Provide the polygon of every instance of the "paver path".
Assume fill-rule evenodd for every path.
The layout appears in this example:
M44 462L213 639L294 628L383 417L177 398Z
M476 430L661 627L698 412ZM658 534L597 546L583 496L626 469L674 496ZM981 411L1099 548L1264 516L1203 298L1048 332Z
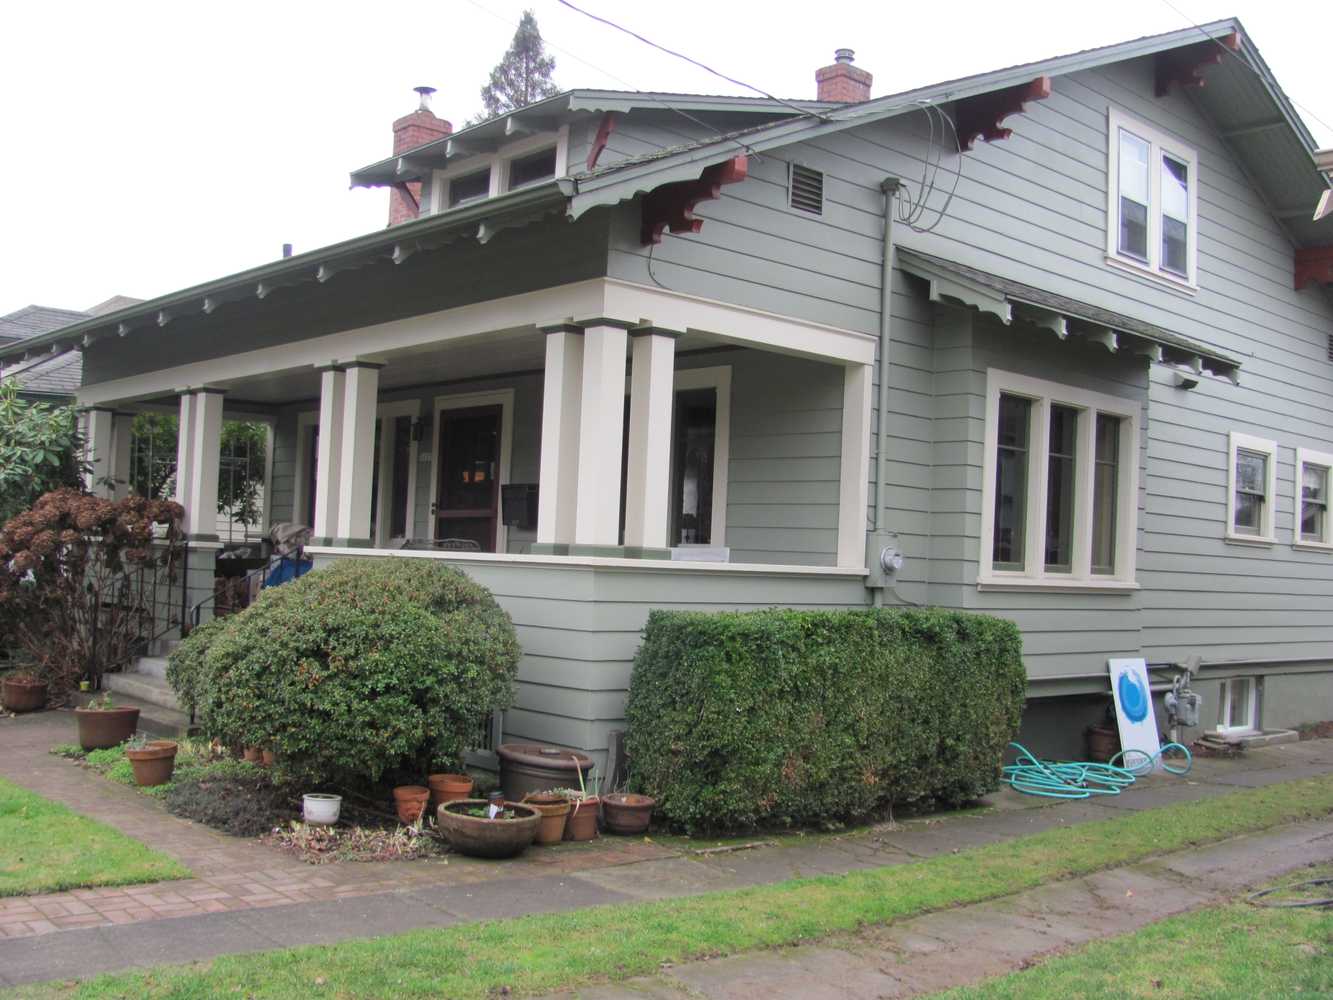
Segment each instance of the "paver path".
M50 747L73 737L72 715L58 712L0 720L0 774L127 833L183 861L196 875L193 879L113 889L83 890L0 900L0 983L18 983L91 974L138 965L196 960L222 954L399 932L407 929L644 899L689 895L809 875L891 865L1139 809L1333 772L1333 739L1265 748L1233 761L1200 759L1188 780L1164 776L1148 779L1121 797L1060 804L1007 792L992 797L993 811L918 821L839 838L813 838L809 844L699 857L642 839L608 838L591 844L534 850L507 862L486 862L452 856L446 861L308 865L255 841L239 840L169 815L153 800L47 753ZM30 946L35 934L43 934L41 949Z

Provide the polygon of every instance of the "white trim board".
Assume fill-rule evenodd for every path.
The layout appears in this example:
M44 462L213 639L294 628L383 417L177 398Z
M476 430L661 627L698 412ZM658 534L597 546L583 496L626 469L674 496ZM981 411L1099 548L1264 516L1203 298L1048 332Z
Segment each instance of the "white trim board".
M501 421L499 471L497 491L511 481L515 388L488 391L437 395L433 402L433 417L431 429L430 496L428 537L435 538L435 512L438 501L438 472L440 443L439 438L440 414L445 410L498 405L502 408ZM496 554L507 554L508 532L501 509L497 511Z

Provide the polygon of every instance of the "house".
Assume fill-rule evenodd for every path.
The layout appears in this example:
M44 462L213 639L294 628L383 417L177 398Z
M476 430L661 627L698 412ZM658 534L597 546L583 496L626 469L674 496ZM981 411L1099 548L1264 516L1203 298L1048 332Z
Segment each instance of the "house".
M0 377L13 380L20 386L20 398L58 404L72 402L82 379L82 356L76 351L65 351L53 357L19 358L18 363L0 368ZM30 305L0 317L0 347L11 347L24 340L54 331L92 316L102 315L136 304L142 300L117 295L84 311Z
M447 560L489 587L514 617L525 653L504 736L603 751L619 726L638 634L649 610L924 603L1005 615L1022 627L1031 689L1024 737L1043 753L1074 753L1107 702L1106 658L1144 655L1168 682L1173 664L1198 655L1206 727L1241 732L1333 718L1333 427L1332 222L1309 217L1330 180L1315 167L1313 141L1238 21L1228 20L877 98L847 49L818 73L815 102L577 89L456 133L424 105L395 124L394 155L352 173L353 184L389 188L392 224L383 230L183 290L37 338L33 346L80 351L95 461L123 463L128 411L166 407L180 412L179 497L187 509L191 574L207 574L222 417L263 418L274 428L271 518L312 523L320 563L356 556Z

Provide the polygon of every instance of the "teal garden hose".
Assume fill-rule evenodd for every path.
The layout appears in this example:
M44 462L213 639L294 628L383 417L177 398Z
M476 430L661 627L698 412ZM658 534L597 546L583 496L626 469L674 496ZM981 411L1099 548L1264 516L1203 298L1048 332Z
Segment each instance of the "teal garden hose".
M1018 791L1026 794L1059 799L1086 799L1096 795L1117 795L1125 788L1134 784L1137 776L1150 773L1160 761L1162 769L1172 774L1181 775L1188 773L1192 766L1192 756L1187 748L1177 743L1167 743L1155 754L1151 755L1139 750L1124 750L1112 757L1110 763L1042 761L1020 744L1014 742L1010 744L1018 753L1017 762L1002 768L1002 780Z

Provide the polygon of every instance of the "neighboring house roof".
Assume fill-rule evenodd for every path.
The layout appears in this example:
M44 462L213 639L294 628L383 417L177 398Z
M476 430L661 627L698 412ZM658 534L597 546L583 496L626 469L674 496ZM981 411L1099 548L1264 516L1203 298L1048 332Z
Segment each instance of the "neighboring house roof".
M0 318L0 347L12 345L28 347L25 342L113 310L122 309L140 303L140 299L117 295L84 311L29 305ZM72 396L81 384L82 368L82 355L75 350L49 357L31 360L0 374L18 384L22 393L29 395L60 397Z
M35 305L29 305L4 316L0 316L0 343L9 344L58 329L88 317L86 312Z

